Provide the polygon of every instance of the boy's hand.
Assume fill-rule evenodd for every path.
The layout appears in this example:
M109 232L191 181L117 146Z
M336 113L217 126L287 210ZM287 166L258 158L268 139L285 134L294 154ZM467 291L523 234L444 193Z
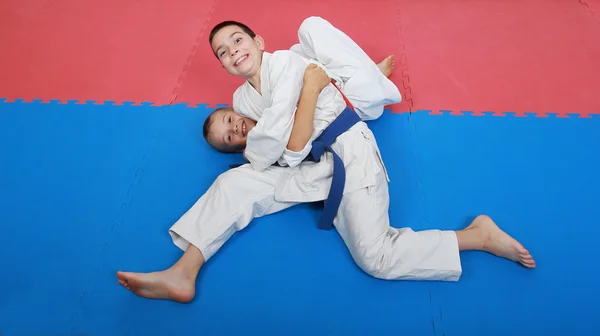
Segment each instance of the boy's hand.
M316 93L320 93L322 89L332 82L331 80L323 69L318 66L314 64L310 64L305 71L304 78L304 85L303 90L305 91L309 90L311 92Z

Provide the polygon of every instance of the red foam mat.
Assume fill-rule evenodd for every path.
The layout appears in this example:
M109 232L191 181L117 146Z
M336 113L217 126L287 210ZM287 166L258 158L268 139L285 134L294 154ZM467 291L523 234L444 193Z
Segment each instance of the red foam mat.
M260 7L252 2L239 2L234 5L225 1L219 1L208 24L190 68L184 79L183 84L176 99L177 102L188 103L230 103L233 90L242 83L241 79L227 74L213 55L208 41L208 37L211 27L224 20L236 20L246 23L258 34L264 37L267 50L289 49L292 45L298 42L297 31L302 21L309 16L319 16L323 17L342 30L361 45L361 46L376 62L391 54L397 55L399 60L403 49L398 30L398 18L395 0L382 0L370 3L364 0L338 0L280 1L270 0L261 2ZM407 95L402 84L403 78L400 64L391 79L398 83L403 94ZM407 100L395 108L408 110Z
M2 0L0 3L0 39L3 47L10 46L10 43L15 43L20 34L27 26L35 23L35 19L49 2L49 0Z
M403 103L392 107L395 112L425 110L473 111L478 112L493 111L500 115L502 111L522 113L534 111L541 115L547 112L560 114L575 113L586 115L600 112L600 102L595 98L600 84L600 28L593 11L600 1L596 0L583 4L577 1L550 1L532 0L516 2L418 1L407 0L385 1L369 4L365 1L334 1L293 3L283 2L264 3L267 11L249 4L238 4L233 8L222 1L217 6L205 32L220 20L233 19L244 21L266 38L268 50L287 48L296 41L295 32L302 19L310 15L323 16L349 34L376 60L390 53L395 53L401 60L399 68L392 78L400 88L405 98ZM176 101L189 103L218 102L229 103L231 93L241 81L224 73L212 55L204 36ZM351 13L360 13L360 19L349 20ZM211 84L207 85L205 76L209 76Z
M550 1L546 0L510 1L409 1L401 0L401 11L411 90L415 109L437 109L483 111L552 112L562 114L570 112L587 113L600 112L600 101L598 97L600 86L600 26L590 11L577 1Z
M0 57L0 98L131 101L136 102L208 104L230 104L232 92L242 80L226 74L212 55L207 41L210 28L220 20L233 19L245 22L266 38L268 50L287 49L297 41L296 31L302 20L311 15L323 16L356 40L375 61L393 53L398 57L397 70L392 77L404 96L404 102L391 108L396 112L423 110L539 112L578 113L600 113L600 100L595 100L600 84L600 0L525 0L521 1L377 0L323 0L287 1L265 0L259 6L250 2L231 3L224 0L149 0L141 2L110 0L6 0L0 2L0 42L4 47Z
M164 1L158 0L134 1L108 0L55 0L49 1L11 0L7 2L2 1L2 30L0 42L4 42L0 59L0 97L7 98L78 100L105 100L142 102L147 101L162 104L170 103L174 97L174 90L190 53L210 14L212 0L195 1L191 0Z
M596 20L600 23L600 0L578 0L584 8L590 11L593 16L595 16Z

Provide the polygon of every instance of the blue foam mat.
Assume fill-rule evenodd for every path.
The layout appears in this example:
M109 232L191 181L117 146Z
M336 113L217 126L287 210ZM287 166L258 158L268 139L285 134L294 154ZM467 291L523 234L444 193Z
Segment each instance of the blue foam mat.
M483 253L463 252L463 277L459 283L381 281L366 276L354 265L337 233L316 230L319 207L305 204L256 221L246 231L237 234L203 269L197 283L197 298L188 305L137 298L117 284L116 270L153 271L170 266L181 254L168 237L167 229L207 189L216 176L239 157L214 153L201 139L201 125L209 110L205 108L24 103L0 103L0 149L3 159L0 169L0 266L3 272L0 283L5 292L0 298L0 334L9 335L84 333L90 335L168 334L188 332L215 335L259 334L410 335L526 335L555 333L577 335L598 334L598 300L595 238L599 233L599 182L600 119L429 115L425 113L388 115L370 124L376 135L392 179L390 186L392 224L397 227L459 229L478 213L487 213L531 250L539 265L532 271Z

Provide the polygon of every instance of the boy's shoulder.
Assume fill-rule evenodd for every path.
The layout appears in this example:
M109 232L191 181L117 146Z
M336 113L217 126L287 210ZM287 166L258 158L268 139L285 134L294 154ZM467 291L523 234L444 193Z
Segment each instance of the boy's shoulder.
M302 78L305 70L307 66L307 62L299 55L289 50L278 50L269 55L267 69L268 76L274 80L280 78L284 75L288 77L290 76L295 77Z
M272 53L274 55L276 55L280 57L291 57L292 55L299 56L298 54L289 50L283 49L279 50L277 50Z
M275 50L271 55L270 61L272 62L281 63L290 63L294 64L305 65L305 61L304 60L301 56L294 52L289 50Z

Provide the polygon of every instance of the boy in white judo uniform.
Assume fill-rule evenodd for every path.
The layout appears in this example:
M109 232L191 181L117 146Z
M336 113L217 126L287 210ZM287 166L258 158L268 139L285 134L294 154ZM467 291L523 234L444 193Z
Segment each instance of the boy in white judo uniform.
M218 134L218 138L208 139L210 144L224 152L233 152L240 151L240 144L248 150L254 148L254 135L265 134L260 129L268 129L268 138L262 137L255 139L261 149L290 137L290 124L280 129L284 132L276 134L279 125L274 124L293 115L298 104L303 72L310 62L321 66L335 83L325 90L340 89L351 103L356 112L362 120L374 120L382 115L385 105L400 103L401 95L395 84L389 79L394 67L394 55L390 56L377 64L347 35L323 19L316 17L310 17L303 22L298 32L299 42L290 49L292 52L286 50L266 53L267 57L273 57L273 68L266 68L261 71L270 73L277 91L285 90L284 98L259 94L252 79L245 82L234 94L234 109L248 119L243 121L252 125L259 119L258 128L247 139L248 144L236 142L232 134L226 135L212 130L213 115L232 109L218 109L208 118L204 128L205 137L213 133ZM225 21L214 27L210 37L222 29L235 24L252 37L264 48L264 40L252 32L249 27L237 22ZM245 77L246 57L241 57L226 70L231 74ZM217 58L221 58L224 51L216 46L213 51ZM270 102L268 109L263 102L271 98L279 100ZM240 37L234 36L234 43L239 43ZM271 155L277 155L278 150ZM247 153L251 158L253 153Z
M234 95L234 109L240 113L225 111L215 116L212 129L229 129L220 138L210 135L208 139L229 141L228 148L239 140L239 149L246 148L246 156L251 163L223 173L208 190L169 230L174 243L185 252L179 261L164 271L148 273L118 272L119 283L142 297L188 302L194 297L196 277L201 268L235 232L243 229L255 218L279 211L301 202L326 200L332 181L333 153L327 152L316 162L302 160L310 153L313 142L339 116L347 111L347 104L340 92L328 82L327 74L307 66L304 59L287 51L270 54L263 51L264 41L246 28L234 24L221 27L211 37L213 49L228 72L242 76L248 80ZM363 121L358 121L334 141L330 148L343 160L346 175L342 199L333 222L357 265L369 275L383 279L408 280L436 280L457 281L462 271L459 250L482 250L517 262L532 269L536 264L527 250L518 242L504 232L488 216L479 216L465 229L458 231L427 230L416 232L408 228L397 229L390 226L388 214L389 200L386 172L374 136ZM309 18L305 24L323 24L320 18ZM253 133L256 146L250 149L250 140ZM245 120L257 120L256 127ZM227 50L220 55L219 48ZM285 110L291 105L292 111Z

